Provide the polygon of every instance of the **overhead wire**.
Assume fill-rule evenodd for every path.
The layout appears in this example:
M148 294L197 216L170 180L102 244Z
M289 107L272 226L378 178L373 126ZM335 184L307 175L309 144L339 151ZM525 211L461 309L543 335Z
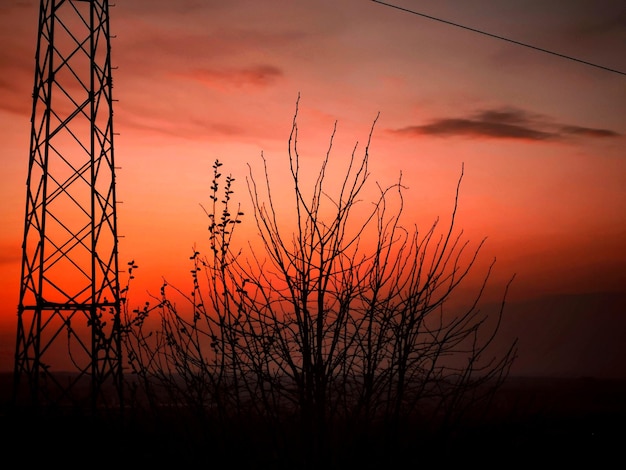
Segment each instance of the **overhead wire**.
M456 23L419 12L378 0L372 0L374 3L393 8L429 19L467 30L497 39L542 52L580 63L590 66L626 76L626 72L593 63L570 56L559 53L518 41L481 30Z

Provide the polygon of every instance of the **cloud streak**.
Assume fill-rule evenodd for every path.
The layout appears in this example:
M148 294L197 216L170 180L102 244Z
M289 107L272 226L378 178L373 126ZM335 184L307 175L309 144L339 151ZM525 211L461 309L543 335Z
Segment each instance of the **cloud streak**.
M262 88L272 85L284 75L282 71L277 67L271 65L264 64L254 66L226 69L206 68L196 69L187 74L187 77L199 82L208 87L220 89L249 87Z
M564 140L576 136L592 138L609 138L618 137L622 134L608 129L589 128L575 125L555 124L541 117L516 108L482 110L467 117L459 117L437 118L425 124L408 126L390 131L395 134L410 137L432 136L449 137L465 137L489 139L506 139L528 141Z

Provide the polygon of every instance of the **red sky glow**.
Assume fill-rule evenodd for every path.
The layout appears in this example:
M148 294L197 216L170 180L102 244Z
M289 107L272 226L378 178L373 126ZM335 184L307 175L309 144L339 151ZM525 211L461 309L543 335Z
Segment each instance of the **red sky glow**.
M264 153L276 195L289 193L287 144L298 96L298 144L304 168L314 176L326 153L335 122L337 127L331 158L334 169L344 168L355 145L360 156L376 119L370 149L371 178L386 187L401 178L405 186L405 219L427 228L438 215L444 225L450 216L457 181L464 167L457 224L474 244L487 237L480 270L496 256L493 302L512 274L516 275L510 294L512 325L506 334L521 336L519 373L626 376L625 358L606 356L626 352L606 345L586 370L572 370L578 355L575 343L564 342L563 359L559 364L537 366L535 340L547 349L556 347L545 333L561 324L574 305L584 305L591 323L598 308L604 323L589 326L566 322L563 327L600 334L610 331L615 344L626 344L626 76L493 38L366 0L319 0L300 2L237 0L119 0L111 12L115 107L117 183L121 267L133 259L138 266L131 300L139 304L158 291L163 279L182 287L189 285L189 256L194 243L201 252L207 238L207 221L200 205L208 204L212 162L218 158L236 181L236 195L246 215L240 231L255 235L245 182L249 166L260 179ZM28 164L31 103L39 1L3 0L0 9L0 160L2 182L0 190L0 370L12 369ZM616 0L574 0L570 2L471 0L396 0L396 5L626 73L626 4ZM547 299L561 299L560 307L545 307ZM533 309L525 324L523 307Z

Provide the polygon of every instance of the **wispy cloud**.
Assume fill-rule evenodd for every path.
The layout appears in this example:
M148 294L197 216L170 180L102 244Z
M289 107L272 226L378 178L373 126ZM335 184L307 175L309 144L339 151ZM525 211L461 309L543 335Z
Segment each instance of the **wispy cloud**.
M5 242L0 245L0 265L11 265L18 264L21 260L21 251L20 246L16 244L12 244Z
M0 12L4 13L8 13L14 10L18 10L25 9L29 10L34 8L34 3L26 0L18 1L20 0L5 4L0 5Z
M203 140L208 138L223 139L235 137L244 140L249 135L250 131L243 126L239 126L231 123L223 122L218 122L207 118L203 119L198 117L191 116L182 120L154 113L148 114L139 113L123 110L115 114L120 126L128 130L135 130L145 133L162 135L182 139Z
M391 132L401 135L418 137L426 135L446 137L468 137L492 139L511 139L529 141L562 140L572 136L580 136L594 138L608 138L621 136L617 132L607 129L591 128L573 125L556 124L540 116L515 108L483 110L466 117L452 117L435 119L425 124L413 125L391 130Z
M259 65L237 68L215 69L205 68L192 70L186 76L201 83L207 87L220 89L249 87L262 88L272 85L284 75L281 69L272 65L263 64Z
M30 114L32 103L32 97L34 65L34 61L29 51L19 45L11 44L7 44L5 48L0 48L0 69L2 72L0 75L0 95L3 97L0 101L0 109L8 112L26 115Z
M32 90L30 94L26 86L15 86L14 82L9 81L4 79L0 79L0 92L3 96L3 98L0 102L0 110L20 115L27 115L30 113L32 104Z

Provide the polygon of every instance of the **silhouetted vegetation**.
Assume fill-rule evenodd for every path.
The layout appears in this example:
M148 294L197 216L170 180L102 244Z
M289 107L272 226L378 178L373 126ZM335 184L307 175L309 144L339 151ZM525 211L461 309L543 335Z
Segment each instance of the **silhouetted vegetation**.
M360 157L355 146L339 184L328 182L334 133L315 179L304 178L298 151L297 106L289 141L290 184L293 188L292 213L278 211L267 165L260 180L250 167L247 183L253 214L244 215L234 198L236 178L224 175L222 162L215 160L206 213L209 224L207 245L191 253L192 293L164 283L159 297L139 308L126 311L125 334L129 365L135 378L130 383L133 405L155 420L176 417L181 433L192 432L191 442L222 442L222 447L257 448L268 460L310 465L332 466L365 450L381 454L386 462L399 448L423 447L447 441L466 417L487 411L492 395L506 376L515 354L515 345L495 356L489 349L497 334L502 308L490 319L478 307L492 268L487 271L473 298L466 300L464 309L446 307L459 286L468 278L483 245L482 241L473 249L454 226L463 172L458 181L450 222L441 230L439 219L422 232L414 225L404 225L404 190L401 178L387 187L376 186L377 195L369 206L361 200L370 181L369 148L375 122ZM253 220L263 248L245 255L245 243L237 247L238 226L246 216ZM172 300L174 294L186 300L182 305ZM137 266L130 262L130 275Z

